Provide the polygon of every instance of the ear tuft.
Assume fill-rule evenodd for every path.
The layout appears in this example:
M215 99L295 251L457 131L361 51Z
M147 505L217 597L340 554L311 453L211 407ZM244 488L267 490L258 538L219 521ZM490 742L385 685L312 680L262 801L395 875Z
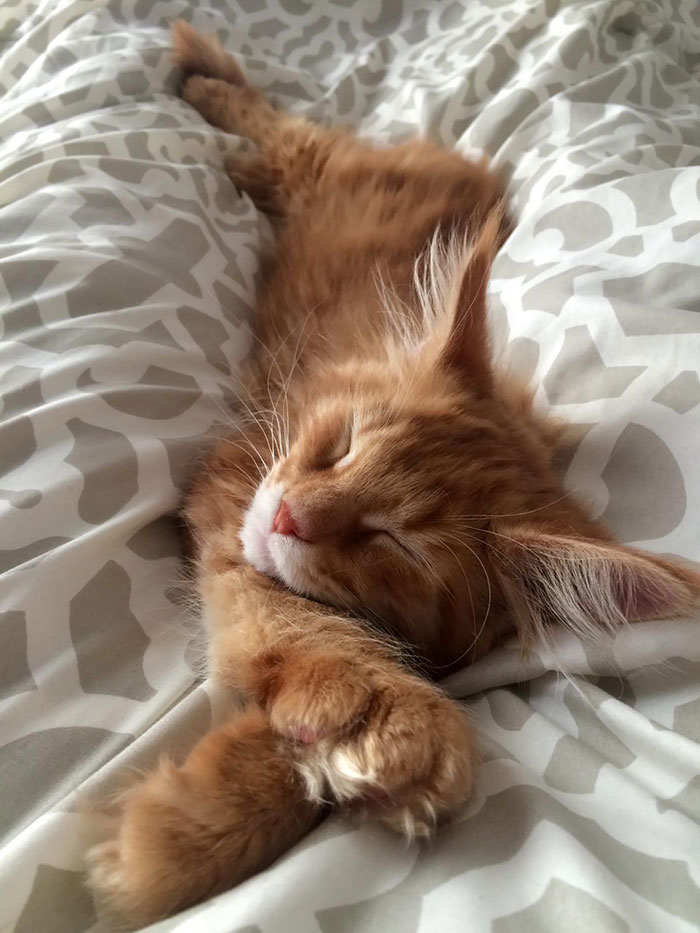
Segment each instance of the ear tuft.
M487 315L487 299L488 283L493 259L503 239L504 207L501 203L488 216L477 237L466 251L448 298L448 311L452 322L450 331L439 358L443 364L458 371L481 389L488 392L492 385L492 375Z
M546 638L552 624L558 623L584 637L592 638L604 631L611 632L628 622L677 616L690 612L700 599L700 574L666 559L612 542L553 532L539 526L510 525L498 525L498 542L494 550L494 565L522 640L527 643L536 635Z

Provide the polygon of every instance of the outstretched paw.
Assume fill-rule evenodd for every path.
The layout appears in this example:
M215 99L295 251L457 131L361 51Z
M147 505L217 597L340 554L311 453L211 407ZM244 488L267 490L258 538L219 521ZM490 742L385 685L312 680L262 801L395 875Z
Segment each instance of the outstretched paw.
M267 866L313 827L320 817L322 809L307 800L291 756L260 710L251 708L221 728L209 733L195 748L180 768L166 761L125 795L114 838L93 847L87 854L88 882L102 913L135 929L171 914L239 882Z
M286 662L273 685L266 703L273 729L291 739L305 745L310 745L326 738L338 740L349 732L366 712L372 699L373 685L362 665L347 659L316 655L310 653Z
M273 728L296 743L298 767L305 780L310 799L321 801L327 799L366 812L410 838L430 835L438 823L454 815L468 801L473 789L476 755L473 727L462 708L432 685L392 663L356 661L326 654L322 657L310 655L301 662L284 664L275 671L266 703Z

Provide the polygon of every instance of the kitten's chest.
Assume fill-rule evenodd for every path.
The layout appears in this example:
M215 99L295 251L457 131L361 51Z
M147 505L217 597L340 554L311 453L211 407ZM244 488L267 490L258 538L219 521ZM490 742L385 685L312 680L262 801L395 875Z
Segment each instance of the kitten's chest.
M330 360L341 362L346 358L374 354L398 315L408 327L418 321L421 313L413 282L416 257L403 255L362 254L329 255L291 267L287 262L271 270L260 292L257 321L259 336L279 367L287 372L313 364L313 360Z

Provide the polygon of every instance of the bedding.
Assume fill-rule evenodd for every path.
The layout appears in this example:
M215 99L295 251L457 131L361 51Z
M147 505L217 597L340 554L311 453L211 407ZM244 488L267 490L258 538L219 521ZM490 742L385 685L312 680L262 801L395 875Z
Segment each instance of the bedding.
M495 264L491 288L492 324L507 364L536 380L538 401L577 425L577 444L567 465L567 481L626 542L700 562L700 11L695 0L361 0L201 0L3 0L0 15L0 454L0 930L76 933L99 929L83 879L83 853L108 833L108 818L93 806L163 754L181 755L232 702L203 680L196 614L180 599L174 510L201 443L235 421L233 376L248 348L257 262L269 233L267 219L230 185L221 168L224 150L241 142L210 127L176 96L176 76L168 60L169 24L180 16L221 37L255 82L287 107L327 122L352 124L372 138L395 142L419 131L467 154L488 153L507 174L518 224ZM596 648L565 632L525 657L511 644L445 681L478 723L483 755L476 796L464 816L427 847L409 846L378 827L331 818L269 870L207 903L154 926L153 931L329 933L434 931L692 931L700 924L700 643L697 618L634 625Z

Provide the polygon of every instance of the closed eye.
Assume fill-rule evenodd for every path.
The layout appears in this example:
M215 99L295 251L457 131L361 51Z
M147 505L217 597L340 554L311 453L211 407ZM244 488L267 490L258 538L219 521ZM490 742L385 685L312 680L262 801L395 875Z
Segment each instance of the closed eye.
M353 437L352 433L352 429L349 424L346 429L341 433L335 442L327 445L318 453L315 463L315 468L320 470L332 468L347 462L351 455L351 449Z
M348 448L348 449L344 455L337 459L333 465L334 467L339 468L347 465L354 459L355 453L352 448L352 442Z
M368 534L374 538L383 538L389 543L403 551L409 557L415 562L420 563L419 557L409 545L395 532L386 528L365 525Z
M349 462L352 457L352 447L355 422L354 418L344 424L336 424L333 429L329 429L329 436L323 445L316 452L313 462L313 468L317 470L329 470L333 467L342 466Z

